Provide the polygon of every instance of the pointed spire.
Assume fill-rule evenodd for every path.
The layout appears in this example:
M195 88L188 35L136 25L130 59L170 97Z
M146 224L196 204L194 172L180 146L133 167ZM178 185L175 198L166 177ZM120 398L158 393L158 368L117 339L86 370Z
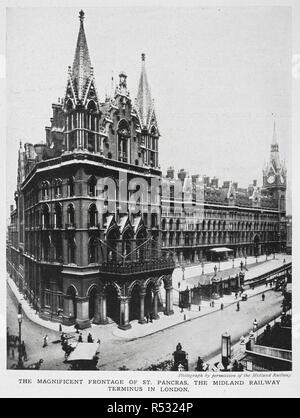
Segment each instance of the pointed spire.
M80 26L78 36L73 65L72 70L72 77L73 81L77 94L79 100L83 100L84 90L86 87L88 80L93 76L93 72L91 68L91 62L85 34L84 27L83 23L85 14L82 10L79 13Z
M276 122L274 118L273 133L271 148L271 157L270 155L271 166L276 172L281 168L280 166L279 147L277 138L276 127Z
M139 83L137 96L136 103L136 107L141 123L143 127L148 127L149 122L152 115L153 109L153 102L151 96L151 92L147 77L145 65L145 55L143 52L141 56L142 64L141 73Z

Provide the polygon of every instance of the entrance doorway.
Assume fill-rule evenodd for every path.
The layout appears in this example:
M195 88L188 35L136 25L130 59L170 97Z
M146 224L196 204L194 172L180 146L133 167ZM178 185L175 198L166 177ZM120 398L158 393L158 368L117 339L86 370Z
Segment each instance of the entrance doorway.
M116 288L112 285L108 285L106 289L107 312L107 317L109 318L118 324L120 323L120 302L118 298L118 294Z
M96 311L97 295L97 289L98 288L94 287L90 290L89 295L89 319L93 319L95 316Z

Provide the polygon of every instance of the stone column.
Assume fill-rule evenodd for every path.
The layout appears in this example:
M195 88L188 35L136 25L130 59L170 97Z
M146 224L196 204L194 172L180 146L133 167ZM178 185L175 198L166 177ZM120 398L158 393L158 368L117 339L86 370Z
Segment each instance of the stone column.
M84 329L89 327L91 326L89 316L89 298L87 297L83 297L81 298L77 298L76 303L77 311L77 315L76 322L79 325L80 329Z
M72 298L66 295L64 295L63 308L63 324L66 325L72 325L74 324L76 319L74 315L74 302Z
M140 295L140 317L138 322L141 324L145 324L145 314L144 310L145 306L145 297L146 293L145 292L141 292Z
M96 324L100 324L101 323L100 320L101 313L100 310L100 296L98 293L95 300L95 308L94 321L92 321Z
M154 319L159 319L158 310L158 295L159 289L157 288L154 289L154 293L153 310L154 312L153 313Z
M131 328L131 326L129 322L129 298L127 297L122 296L121 298L120 296L120 323L118 327L123 330L126 330Z
M173 307L173 287L171 286L169 286L165 288L166 292L166 308L164 314L169 316L170 315L174 314Z
M107 307L106 294L104 293L100 293L99 298L99 323L104 325L108 323L107 314Z

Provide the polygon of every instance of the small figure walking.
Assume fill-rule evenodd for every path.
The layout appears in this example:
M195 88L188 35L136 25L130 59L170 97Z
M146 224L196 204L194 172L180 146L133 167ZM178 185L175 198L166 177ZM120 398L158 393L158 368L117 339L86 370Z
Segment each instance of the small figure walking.
M150 322L153 323L153 314L151 311L150 316Z
M91 333L89 333L87 338L87 342L89 343L93 343L93 339Z
M43 339L43 348L47 347L48 345L48 335L46 334Z
M264 303L265 299L265 294L263 292L262 296L262 300Z
M82 335L81 332L78 338L78 342L80 343L84 342L83 341Z
M225 304L221 303L221 310L224 310L224 305Z
M77 334L79 334L79 325L77 322L74 327L76 331Z
M237 311L240 311L240 304L241 303L237 302Z
M215 304L214 299L211 303L211 307L214 308Z
M59 327L59 333L63 332L62 331L62 326L60 322Z
M149 322L150 316L148 311L146 314L146 320L148 324Z

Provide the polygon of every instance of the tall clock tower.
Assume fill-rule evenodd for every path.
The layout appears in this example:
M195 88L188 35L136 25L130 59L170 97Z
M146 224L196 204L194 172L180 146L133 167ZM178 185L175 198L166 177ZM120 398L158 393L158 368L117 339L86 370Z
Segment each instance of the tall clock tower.
M284 163L280 160L279 149L277 138L275 120L274 122L273 137L271 147L270 161L265 168L263 172L263 186L264 192L270 195L276 202L282 216L285 216L286 208L286 194L287 174L286 169Z

